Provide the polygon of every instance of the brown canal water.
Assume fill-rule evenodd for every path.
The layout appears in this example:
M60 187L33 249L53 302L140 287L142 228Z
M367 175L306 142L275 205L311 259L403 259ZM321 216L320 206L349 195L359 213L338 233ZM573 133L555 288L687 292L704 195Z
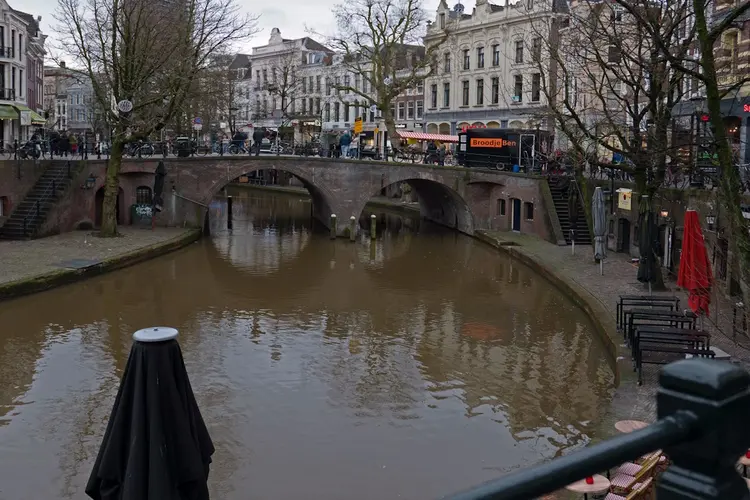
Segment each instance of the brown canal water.
M603 349L585 315L554 287L529 269L473 239L410 218L379 214L380 233L374 245L365 237L352 244L311 230L309 200L249 190L234 192L234 230L226 231L225 200L212 203L213 235L187 249L98 278L0 304L0 500L81 499L129 351L134 330L160 324L178 328L191 382L217 449L209 480L213 498L224 500L280 500L304 498L333 500L432 499L587 445L613 391L613 376Z

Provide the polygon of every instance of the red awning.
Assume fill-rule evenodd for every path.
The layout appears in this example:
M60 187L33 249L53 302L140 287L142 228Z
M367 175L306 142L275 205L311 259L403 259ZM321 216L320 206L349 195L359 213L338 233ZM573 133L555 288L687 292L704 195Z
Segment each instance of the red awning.
M458 143L458 136L455 136L443 134L432 134L419 132L397 131L399 136L404 139L414 139L422 141L434 141L454 143Z

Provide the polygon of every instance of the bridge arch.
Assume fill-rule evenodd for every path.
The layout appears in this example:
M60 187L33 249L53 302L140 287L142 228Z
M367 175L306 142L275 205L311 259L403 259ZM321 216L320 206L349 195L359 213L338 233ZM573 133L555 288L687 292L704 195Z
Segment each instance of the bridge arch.
M463 196L454 189L445 184L441 178L429 176L420 176L407 173L402 176L386 177L381 188L367 193L366 199L361 199L354 216L360 217L367 203L375 196L390 186L405 183L416 192L420 208L420 213L423 218L470 235L474 235L474 218L470 206Z
M213 198L224 188L236 179L244 175L248 175L257 171L274 170L290 174L301 182L310 195L313 208L313 215L316 219L327 227L330 220L330 215L338 209L335 196L320 182L316 182L314 174L310 175L307 171L287 161L279 162L278 166L272 162L251 161L239 162L226 168L226 177L215 181L212 187L205 195L203 203L208 206Z

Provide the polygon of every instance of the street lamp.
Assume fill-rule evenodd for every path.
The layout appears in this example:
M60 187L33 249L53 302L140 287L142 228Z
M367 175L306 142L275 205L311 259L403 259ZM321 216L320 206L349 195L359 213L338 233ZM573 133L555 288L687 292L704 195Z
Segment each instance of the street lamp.
M89 190L93 188L96 182L96 177L92 174L90 174L86 180L84 182L82 189Z

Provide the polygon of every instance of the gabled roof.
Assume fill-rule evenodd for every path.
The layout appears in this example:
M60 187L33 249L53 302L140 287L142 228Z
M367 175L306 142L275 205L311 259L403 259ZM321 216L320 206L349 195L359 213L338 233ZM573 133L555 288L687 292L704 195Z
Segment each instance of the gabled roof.
M234 57L230 64L229 63L228 69L234 69L249 68L251 65L251 55L238 53Z
M25 21L27 25L27 32L32 38L37 36L38 32L40 31L40 27L38 22L36 18L31 14L16 10L11 8L10 10L15 14Z

